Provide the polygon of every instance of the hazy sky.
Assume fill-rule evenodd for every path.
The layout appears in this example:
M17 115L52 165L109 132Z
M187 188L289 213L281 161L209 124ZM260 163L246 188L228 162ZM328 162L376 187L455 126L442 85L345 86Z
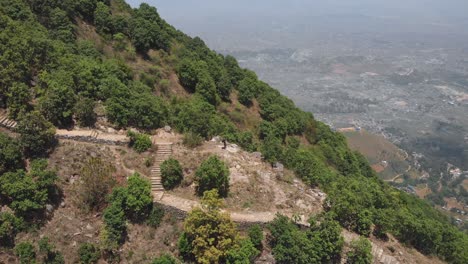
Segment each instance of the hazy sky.
M291 47L300 47L298 43L306 41L301 36L326 33L338 34L349 33L358 33L385 34L389 35L402 33L423 34L455 34L468 35L468 0L127 0L133 7L137 7L142 1L157 7L162 17L177 28L192 36L201 36L214 49L229 49L233 46L246 48L262 45L258 41L254 44L245 42L255 39L261 35L261 40L266 43L284 46L291 43ZM287 43L284 39L290 39Z

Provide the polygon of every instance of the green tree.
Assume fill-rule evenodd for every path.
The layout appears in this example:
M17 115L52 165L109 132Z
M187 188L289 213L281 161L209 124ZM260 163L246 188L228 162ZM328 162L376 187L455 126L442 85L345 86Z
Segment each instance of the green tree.
M9 207L14 210L16 214L25 217L29 220L34 220L34 217L41 213L45 208L46 205L51 198L49 194L51 181L54 182L57 175L44 172L31 171L29 174L21 170L15 172L10 172L3 174L0 178L0 196L2 200L6 201ZM41 179L40 175L44 175L46 179Z
M150 226L154 228L158 228L160 225L164 217L165 213L164 209L159 206L153 205L153 207L150 212L147 220L146 223Z
M227 197L229 189L229 170L225 163L216 156L212 156L202 162L202 163L195 173L195 180L197 184L196 190L198 195L203 195L205 191L209 191L215 189L217 189L219 193L222 197Z
M8 171L13 171L21 168L24 166L23 162L23 158L20 146L17 140L9 137L6 134L0 133L0 175Z
M345 263L352 264L368 264L372 263L372 246L368 239L362 237L357 240L353 240L351 243L351 248L347 255L347 262Z
M3 245L5 247L12 246L14 243L14 239L16 235L24 226L22 219L21 219L17 217L12 214L4 212L0 212L0 240L1 244L0 249Z
M77 101L75 105L74 111L75 113L75 117L77 121L80 126L89 127L93 127L96 121L97 117L96 113L94 112L95 104L94 100L90 98L80 97Z
M116 184L116 180L114 178L115 169L112 165L105 162L99 158L89 158L81 169L80 181L76 188L76 191L80 207L87 211L100 211L105 205L107 196L109 195Z
M196 208L191 211L184 223L184 230L185 242L185 247L189 246L191 253L197 263L219 263L225 260L229 251L237 245L238 237L235 224L231 220L228 214L220 212L220 206L222 206L222 202L219 198L216 189L205 193L202 200L202 207Z
M52 38L60 40L67 43L72 42L75 40L73 24L68 17L67 12L59 8L55 8L50 11L48 27L51 29L50 34Z
M109 7L105 4L101 2L97 2L97 4L96 8L94 12L94 21L96 28L99 33L108 34L110 34L113 30L113 22L111 12Z
M63 256L60 252L56 250L54 245L49 243L49 239L48 237L44 237L39 240L38 245L39 243L39 252L43 255L42 260L43 258L43 263L50 264L64 264L65 262Z
M206 72L203 72L199 74L198 79L199 80L197 84L195 89L198 94L205 100L211 104L216 106L217 105L219 101L219 97L217 91L216 85L214 81L210 75Z
M31 157L32 156L42 156L46 155L51 148L55 145L55 129L52 124L47 121L39 112L30 112L20 117L18 124L17 129L20 135L20 143L23 148L26 155Z
M94 245L95 244L88 243L84 243L80 245L78 252L79 257L80 261L81 264L92 264L97 263L100 257L100 253L99 248Z
M128 136L130 139L130 146L134 149L139 153L142 153L148 150L152 147L152 142L149 135L137 133L132 131L128 131Z
M16 119L22 111L27 111L30 107L29 103L32 99L30 88L26 85L22 83L15 82L9 90L7 96L7 103L9 111L10 118Z
M15 247L15 254L19 257L20 261L20 264L35 264L36 262L36 252L33 245L31 243L27 242L22 242Z
M254 259L259 253L260 252L249 239L241 239L236 246L228 251L226 259L226 263L229 264L248 264L253 263Z
M264 238L263 231L259 224L255 224L257 225L254 225L248 229L248 235L250 239L254 246L258 249L262 249L262 242Z
M182 168L178 160L176 160L172 158L170 158L162 163L160 167L161 167L161 172L162 184L165 189L170 190L174 188L180 184L183 179L183 173Z
M152 264L176 264L178 263L177 259L172 256L168 254L165 254L155 259L150 263Z
M134 221L138 221L145 220L148 216L151 210L153 201L150 182L148 180L144 179L137 173L136 173L129 177L128 181L126 203L126 212L129 218L130 218Z
M104 242L104 249L111 251L118 249L123 242L125 238L126 228L126 220L125 213L120 204L116 203L111 203L110 206L105 209L103 214L104 226L104 236L103 234Z
M44 117L49 121L55 125L60 126L67 126L72 124L72 120L75 103L75 95L71 89L62 87L53 87L48 89L44 96L39 98L39 108Z

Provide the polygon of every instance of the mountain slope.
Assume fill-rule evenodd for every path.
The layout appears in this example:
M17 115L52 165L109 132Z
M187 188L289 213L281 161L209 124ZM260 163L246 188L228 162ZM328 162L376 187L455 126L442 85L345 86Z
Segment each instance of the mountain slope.
M454 227L447 218L422 201L397 190L380 181L363 156L348 149L345 138L314 118L312 114L301 111L291 101L257 78L256 73L240 68L233 57L219 55L212 51L198 38L191 38L166 23L153 7L143 4L137 9L131 9L123 0L107 1L86 0L70 1L0 0L0 106L8 109L11 118L19 121L18 130L23 147L28 141L24 141L31 129L39 127L39 132L51 132L54 127L71 129L76 126L111 126L116 129L133 128L150 133L156 129L169 125L188 138L201 137L207 139L219 135L249 151L261 151L265 161L274 164L280 161L308 185L317 186L328 193L323 220L325 224L312 228L310 235L336 229L335 220L345 228L365 236L375 235L385 239L388 232L425 254L437 255L449 262L468 263L468 237ZM39 140L33 148L24 147L25 158L45 157L53 146ZM14 207L13 194L6 191L7 184L0 180L0 202L5 206ZM7 167L8 177L19 167ZM27 222L31 220L15 212L16 216ZM294 231L299 236L308 241L306 236ZM2 227L8 222L2 218Z

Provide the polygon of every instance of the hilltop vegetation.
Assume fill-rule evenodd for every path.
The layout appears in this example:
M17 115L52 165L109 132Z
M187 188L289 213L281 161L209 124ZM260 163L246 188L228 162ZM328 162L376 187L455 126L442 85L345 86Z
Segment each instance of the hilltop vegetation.
M259 79L254 72L240 68L233 57L220 55L210 50L200 38L192 38L175 29L162 19L155 8L145 4L133 10L122 0L105 1L89 0L70 1L0 0L0 106L8 109L11 118L19 120L19 144L8 144L12 139L0 136L0 172L0 202L11 209L13 213L0 213L0 232L1 246L13 246L16 233L41 224L46 202L54 199L56 176L46 169L45 161L35 161L27 173L25 164L26 158L47 157L47 152L53 149L53 127L72 128L76 122L91 126L96 121L95 106L102 107L109 123L116 128L134 127L147 132L169 125L181 133L190 134L207 139L218 135L250 151L261 151L265 160L271 163L281 162L307 184L319 187L327 192L326 213L305 232L289 220L279 217L270 227L274 255L280 263L330 262L338 258L341 251L340 225L364 236L376 235L385 240L388 232L427 255L436 255L452 263L468 263L468 237L451 224L447 218L419 199L396 190L379 180L363 156L349 149L345 138L314 118L312 114L301 111L288 99ZM239 238L230 221L208 205L209 209L193 211L185 224L184 257L203 263L218 261L230 263L248 263L257 252L251 241ZM154 215L148 183L135 175L130 177L128 187L117 187L113 190L103 214L105 226L103 248L106 257L114 261L120 246L125 243L126 222L136 222ZM215 185L224 197L227 193L225 166L213 158L200 171L200 190L209 191ZM219 228L223 232L196 236L205 221ZM213 170L213 166L220 167L211 174L223 175L222 182L204 182L203 172ZM215 250L211 242L219 238L226 240L222 252ZM301 253L297 254L288 249L290 245ZM324 244L320 252L313 246ZM210 216L223 221L210 222Z

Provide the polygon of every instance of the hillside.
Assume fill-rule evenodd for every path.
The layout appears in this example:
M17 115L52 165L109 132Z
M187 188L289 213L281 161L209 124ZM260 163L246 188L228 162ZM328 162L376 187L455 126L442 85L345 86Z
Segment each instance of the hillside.
M449 219L421 200L397 190L380 180L362 155L349 149L346 138L299 109L287 98L259 79L254 72L240 68L233 57L220 55L210 50L200 38L191 38L165 22L154 7L144 4L134 10L121 0L38 1L32 0L0 0L0 103L3 128L0 132L0 263L32 263L36 260L47 263L174 263L181 261L203 263L277 263L372 262L372 250L376 261L392 262L423 263L440 261L422 255L431 255L451 263L468 263L468 236L453 226ZM349 240L346 231L361 235L361 239Z

